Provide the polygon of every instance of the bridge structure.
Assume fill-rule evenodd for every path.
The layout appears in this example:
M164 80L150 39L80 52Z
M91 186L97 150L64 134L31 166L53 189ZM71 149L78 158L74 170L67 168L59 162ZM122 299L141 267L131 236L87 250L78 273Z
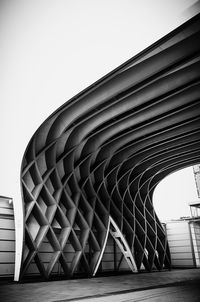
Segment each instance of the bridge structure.
M154 190L160 181L169 174L183 168L200 163L200 15L197 15L146 49L123 64L68 101L51 115L37 130L31 139L24 154L21 171L21 181L24 209L24 233L23 258L19 266L19 278L23 278L33 261L44 279L51 279L56 262L60 264L62 273L68 278L83 270L88 276L93 276L98 272L109 235L113 237L132 271L137 273L143 266L146 270L170 268L170 254L165 232L156 214L152 199ZM48 244L52 251L50 259L44 259L43 247Z

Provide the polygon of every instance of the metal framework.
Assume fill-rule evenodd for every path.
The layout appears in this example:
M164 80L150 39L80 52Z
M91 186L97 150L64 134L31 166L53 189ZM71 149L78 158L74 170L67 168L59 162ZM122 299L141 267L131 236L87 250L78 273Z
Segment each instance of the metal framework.
M167 175L177 170L200 162L200 100L200 17L198 15L116 69L67 102L49 117L34 134L27 148L22 163L21 180L24 204L25 234L23 261L21 268L21 279L34 260L43 278L50 279L55 263L60 263L64 274L68 277L72 276L81 269L91 276L98 272L109 231L116 241L131 268L135 273L143 266L150 271L155 267L159 270L165 267L170 268L170 255L165 233L152 205L152 195L157 184ZM48 243L52 251L52 259L43 259L42 254L43 245Z

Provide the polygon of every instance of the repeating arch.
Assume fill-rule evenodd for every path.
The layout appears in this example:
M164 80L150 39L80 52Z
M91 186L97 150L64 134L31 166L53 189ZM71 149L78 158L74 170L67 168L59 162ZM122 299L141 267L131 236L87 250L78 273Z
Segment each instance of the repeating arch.
M164 267L170 268L170 254L164 230L155 212L152 201L153 192L157 184L168 174L178 169L200 162L200 99L200 16L198 15L133 58L67 102L49 117L33 135L23 157L21 175L25 222L25 237L23 261L21 269L21 279L34 260L43 278L50 278L55 264L59 262L66 276L72 276L81 268L89 275L94 275L98 269L108 235L109 230L118 243L134 272L141 269L142 264L149 272L155 267L160 270ZM47 240L52 250L52 258L44 261L41 255L42 247ZM66 251L67 244L72 249L69 260Z

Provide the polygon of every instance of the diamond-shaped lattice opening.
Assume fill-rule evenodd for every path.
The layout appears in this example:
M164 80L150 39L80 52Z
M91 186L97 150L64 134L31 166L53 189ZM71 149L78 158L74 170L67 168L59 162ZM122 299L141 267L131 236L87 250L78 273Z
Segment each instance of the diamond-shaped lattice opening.
M135 221L136 223L136 233L138 238L141 244L143 241L143 245L145 242L146 233L145 231L137 220Z
M29 167L29 171L31 175L33 181L35 185L35 186L41 183L42 183L42 178L37 166L35 165L37 164L32 164L30 168Z
M32 195L27 188L26 185L23 184L23 195L26 201L25 204L25 219L27 219L27 218L31 212L33 207L35 203L34 197Z
M37 268L42 276L46 279L47 276L45 268L41 259L40 260L40 256L37 254L39 253L37 253L34 258L34 261L37 267Z
M61 253L60 251L58 251L54 252L51 256L51 258L49 262L48 263L46 271L47 271L47 276L50 277L50 275L58 274L59 270L59 260Z
M69 241L75 251L80 251L82 250L82 246L81 245L78 237L79 235L79 231L77 230L72 229L69 236Z
M38 254L44 266L47 276L48 277L50 277L50 275L59 274L59 275L65 273L63 274L67 275L69 274L69 270L66 258L65 257L60 250L54 251L55 243L51 244L48 238L46 236L43 241L38 250ZM51 236L52 235L48 235L49 239Z
M28 218L28 219L26 223L27 227L28 227L29 233L30 233L33 240L34 242L39 231L41 226L40 225L36 219L33 215L32 213Z
M43 241L40 245L38 249L39 255L43 262L47 276L48 278L49 276L55 273L59 273L58 272L59 263L58 265L59 258L61 254L61 248L56 236L52 228L49 228L47 232L45 238L44 236Z
M92 230L94 235L97 240L99 245L102 246L104 242L106 233L107 232L107 228L106 228L101 220L97 214L94 214Z
M94 195L95 197L95 192L93 186L92 180L91 179L93 174L91 174L89 178L85 181L84 182L83 188L86 193L87 197L87 200L90 201L90 205L93 205L94 203L95 198Z
M72 194L76 195L79 189L77 182L76 176L73 174L69 177L68 182L68 184L71 190Z
M93 232L90 232L88 240L90 250L92 251L90 252L94 251L92 252L100 251L101 249L96 236L98 236L98 233L94 234Z
M26 222L27 227L28 229L28 231L36 245L36 247L40 244L43 239L48 228L48 223L40 208L36 205L34 205L33 209Z
M155 244L156 238L156 234L154 230L148 222L146 223L147 227L147 234L148 238L152 239L150 241L154 242Z
M48 190L44 185L40 193L40 195L37 200L37 202L43 214L48 219L46 220L51 221L55 212L56 208L56 204L54 199L51 195Z
M23 251L23 262L24 262L26 258L27 258L30 251L27 245L25 245Z
M53 194L54 199L59 203L60 197L62 193L63 188L59 188L61 189L56 190Z
M39 253L52 253L54 250L52 246L46 236L43 238L42 244L41 242L39 249L38 250Z
M46 186L50 194L53 195L54 191L55 191L52 183L50 179L48 178L45 183Z
M77 229L76 233L79 240L81 244L81 246L85 246L85 244L87 240L89 233L89 227L84 217L78 209L76 214L74 228L76 231Z
M62 210L62 211L67 218L71 225L73 224L76 214L76 207L74 203L74 201L69 195L65 189L62 192L59 203L60 207Z
M91 270L88 260L89 260L88 258L88 254L84 252L85 253L82 253L79 261L75 269L76 273L80 274L84 274L91 275Z
M150 225L154 225L155 223L154 217L153 217L147 209L146 207L145 210L145 214L146 218L150 224Z
M67 242L67 244L66 242L63 252L64 250L64 254L66 261L67 265L70 267L71 264L75 253L75 250L73 246L70 241L69 239Z
M23 179L23 180L26 185L29 189L30 192L32 192L33 188L34 190L35 185L34 181L31 175L30 171L28 171L24 174Z
M65 276L69 276L70 274L69 263L68 265L67 260L64 254L62 253L59 258L59 265L60 267L59 274L64 274Z
M24 191L24 196L28 197L29 201L32 197L32 196L36 197L38 194L40 190L42 183L42 179L38 170L35 164L33 162L32 164L29 168L29 170L23 172L22 181L26 189L26 191Z
M46 212L48 208L47 204L45 203L41 196L39 196L37 200L37 203L41 209L44 214L46 215Z
M47 188L49 192L53 197L56 201L60 201L59 200L62 190L62 184L60 180L56 170L55 169L51 169L53 170L49 172L49 176L45 183L46 187Z
M138 220L138 222L143 229L145 229L146 222L144 216L137 208L136 206L135 209L135 218L137 222Z
M31 254L30 253L30 257L27 262L25 260L23 267L24 265L23 270L24 270L23 273L25 276L33 276L33 274L37 275L41 275L40 274L44 277L45 277L44 267L42 263L37 257L37 255L36 254L33 258Z
M64 247L69 235L71 228L70 224L68 220L60 208L58 208L56 212L52 223L52 227L55 234L62 248Z
M69 185L67 184L69 183L65 183L65 189L68 195L71 196L73 195ZM62 181L62 183L63 183L63 182Z
M63 164L63 161L62 160L58 160L56 166L60 179L63 179L64 175L65 177L65 172Z
M65 189L64 189L61 195L60 200L60 204L63 205L63 206L66 210L67 211L75 207L75 206L74 202L71 197Z
M39 224L40 226L47 225L48 223L48 222L45 216L40 207L36 204L35 204L33 208L31 213L32 213Z
M73 275L75 273L79 273L80 271L79 272L80 264L79 266L82 255L82 251L76 251L74 255L73 259L70 266L70 274Z
M71 275L77 270L80 259L82 252L82 247L80 243L77 235L77 231L76 231L73 229L72 229L69 235L68 240L65 246L64 251L65 259L67 260L67 264L70 270L70 273Z
M53 247L52 246L46 236L43 239L43 240L38 249L38 253L41 260L42 261L45 268L46 270L48 265L48 264L50 261L52 257L52 255L54 251Z
M48 232L47 232L46 236L54 251L60 251L61 249L59 242L53 228L49 228Z
M55 191L60 189L60 188L62 185L61 181L57 172L57 170L54 170L50 175L50 177L49 177L51 181Z
M32 194L31 193L31 189L28 188L24 181L22 182L23 186L22 185L24 200L25 204L26 204L33 201L33 199L34 199Z
M130 212L130 210L129 212L125 206L124 209L124 217L127 217L123 219L123 227L122 229L124 233L130 233L134 234L135 223L134 222L134 217Z
M43 176L47 170L46 160L45 155L45 153L41 153L37 158L37 166L39 170L41 175Z
M94 213L92 208L89 204L87 200L82 196L81 196L79 201L79 205L78 208L80 213L81 211L82 216L85 218L86 222L90 225L92 224L93 214Z
M33 239L31 235L27 226L26 225L25 234L25 241L26 243L23 256L23 270L22 274L27 273L25 274L29 274L28 268L32 266L35 266L35 270L37 271L37 268L41 274L42 275L45 277L45 270L42 262L38 255L37 250L37 241L33 241ZM37 237L40 232L40 229L37 235Z
M48 227L49 226L44 226L40 227L40 229L35 240L37 248L39 245L40 245L47 231Z

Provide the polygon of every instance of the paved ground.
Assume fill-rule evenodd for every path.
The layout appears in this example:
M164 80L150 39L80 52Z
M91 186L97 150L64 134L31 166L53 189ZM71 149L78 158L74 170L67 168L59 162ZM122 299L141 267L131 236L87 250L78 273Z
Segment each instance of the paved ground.
M190 269L186 270L176 270L150 273L130 274L118 276L103 277L88 279L67 280L47 282L21 283L16 283L0 284L0 301L7 302L47 302L88 301L100 302L115 301L148 301L152 302L157 301L164 301L168 302L175 301L182 301L193 302L200 301L200 269Z
M156 302L199 302L200 300L200 289L194 284L190 284L191 285L168 286L170 287L159 288L148 290L137 291L133 291L128 293L112 295L105 296L103 297L89 298L78 300L74 300L74 302L110 302L137 302L141 301Z

